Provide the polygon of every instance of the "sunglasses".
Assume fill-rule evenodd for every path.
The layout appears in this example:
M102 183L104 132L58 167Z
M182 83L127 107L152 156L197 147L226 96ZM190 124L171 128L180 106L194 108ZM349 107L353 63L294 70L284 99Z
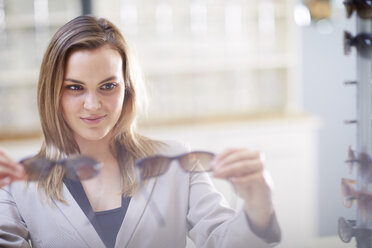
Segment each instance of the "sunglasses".
M350 173L351 173L355 164L359 164L361 166L360 170L361 169L365 176L372 173L370 168L372 165L372 158L368 153L362 152L358 152L351 148L351 146L349 146L348 151L348 158L344 161L350 165Z
M344 47L344 54L348 56L351 52L351 46L355 46L360 55L368 58L371 53L372 43L372 34L370 33L361 33L353 37L351 33L346 31L344 31L344 43L343 41Z
M177 161L180 167L186 172L193 173L197 173L208 172L212 171L212 167L211 163L215 157L214 153L206 151L193 151L174 156L156 155L143 158L136 160L135 164L137 169L139 179L144 180L159 176L165 174L171 165L172 161ZM152 191L149 193L142 187L139 188L143 196L148 199L146 205L149 205L152 211L160 226L165 226L165 221L161 214L159 209L155 203L156 202L151 201ZM232 205L236 205L236 196L235 199L235 203Z
M352 207L354 200L358 200L358 207L360 215L366 219L371 220L372 220L372 211L371 213L372 205L372 192L366 191L358 191L355 189L356 183L356 181L351 179L342 178L341 183L341 189L343 205L348 208Z
M346 243L349 243L353 237L357 235L359 231L360 230L356 228L356 221L354 220L347 220L342 217L341 216L338 220L338 234L341 240Z
M58 160L51 160L44 158L36 158L38 157L27 158L20 161L20 164L22 164L28 177L28 180L33 181L37 181L42 180L47 178L51 171L54 166L61 166L65 167L66 171L65 176L73 180L86 180L95 177L100 171L102 164L95 160L86 156L74 155L66 159Z
M162 175L167 172L172 161L177 161L182 169L187 172L194 173L208 172L212 170L211 163L216 154L210 152L204 151L193 151L174 156L156 155L143 158L137 160L135 164L137 166L139 173L140 180L144 180Z
M350 18L353 12L356 11L359 17L364 19L368 19L372 18L372 1L370 0L346 0L342 3L345 5L346 10L346 14L347 18Z

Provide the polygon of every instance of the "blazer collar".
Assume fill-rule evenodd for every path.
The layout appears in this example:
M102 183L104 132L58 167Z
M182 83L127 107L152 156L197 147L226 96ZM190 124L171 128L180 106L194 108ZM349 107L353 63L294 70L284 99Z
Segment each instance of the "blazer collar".
M150 198L156 184L156 178L148 180L146 184L141 186L138 192L132 197L130 202L122 224L119 230L116 241L116 247L128 247L128 246L137 229L137 227L146 209L147 208L151 208L147 211L154 211L151 207L151 198ZM63 194L68 204L63 203L59 201L53 201L55 205L61 212L63 216L70 224L76 234L81 238L82 242L86 244L87 247L96 248L105 248L105 245L88 219L65 185L63 183Z
M95 248L106 248L103 242L86 216L65 185L63 183L63 193L64 197L68 204L63 203L60 201L53 201L55 205L61 212L63 216L71 225L73 229L75 234L79 236L84 244L88 247Z
M148 180L146 184L141 186L137 193L133 195L130 202L122 224L120 228L117 236L116 243L115 247L128 247L132 238L137 230L139 223L145 212L146 208L151 208L147 211L154 211L154 209L151 209L153 203L151 201L151 196L153 191L156 184L156 178Z

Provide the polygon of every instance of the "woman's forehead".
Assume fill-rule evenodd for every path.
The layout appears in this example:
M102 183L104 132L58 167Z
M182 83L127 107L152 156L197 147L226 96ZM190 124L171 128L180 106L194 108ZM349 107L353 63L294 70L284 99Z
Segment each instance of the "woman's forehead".
M66 65L65 77L81 77L89 79L91 77L95 78L100 77L106 78L110 76L123 77L123 63L121 55L118 51L113 49L108 46L104 46L93 50L84 49L73 51L68 58Z

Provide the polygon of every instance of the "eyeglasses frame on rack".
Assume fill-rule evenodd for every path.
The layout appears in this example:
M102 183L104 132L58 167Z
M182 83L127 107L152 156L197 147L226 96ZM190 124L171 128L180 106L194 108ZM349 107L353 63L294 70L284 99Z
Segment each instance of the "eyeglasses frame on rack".
M369 57L372 53L372 33L360 33L355 36L353 36L350 32L346 31L344 31L343 40L343 44L344 54L348 56L351 52L351 47L355 46L359 54L364 57Z
M365 19L371 19L372 17L372 1L370 0L345 0L343 3L346 9L346 17L349 18L351 17L354 11L356 11L357 14L360 18Z

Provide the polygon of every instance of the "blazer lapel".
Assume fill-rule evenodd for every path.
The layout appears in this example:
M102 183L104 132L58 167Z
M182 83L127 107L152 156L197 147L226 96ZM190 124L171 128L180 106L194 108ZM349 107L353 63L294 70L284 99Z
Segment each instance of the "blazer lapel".
M156 184L156 178L150 180L138 190L138 191L131 199L126 213L124 219L117 236L116 243L115 247L128 247L135 233L143 215L146 209L146 208L151 208L151 198L150 197L154 188ZM151 209L147 211L152 211Z
M83 243L85 243L87 247L96 248L100 247L105 248L104 244L95 230L93 226L73 197L70 193L66 186L63 183L63 194L65 199L68 203L68 205L59 201L53 201L55 205L61 212L63 216L72 226L67 228L74 230L72 231L81 238Z

